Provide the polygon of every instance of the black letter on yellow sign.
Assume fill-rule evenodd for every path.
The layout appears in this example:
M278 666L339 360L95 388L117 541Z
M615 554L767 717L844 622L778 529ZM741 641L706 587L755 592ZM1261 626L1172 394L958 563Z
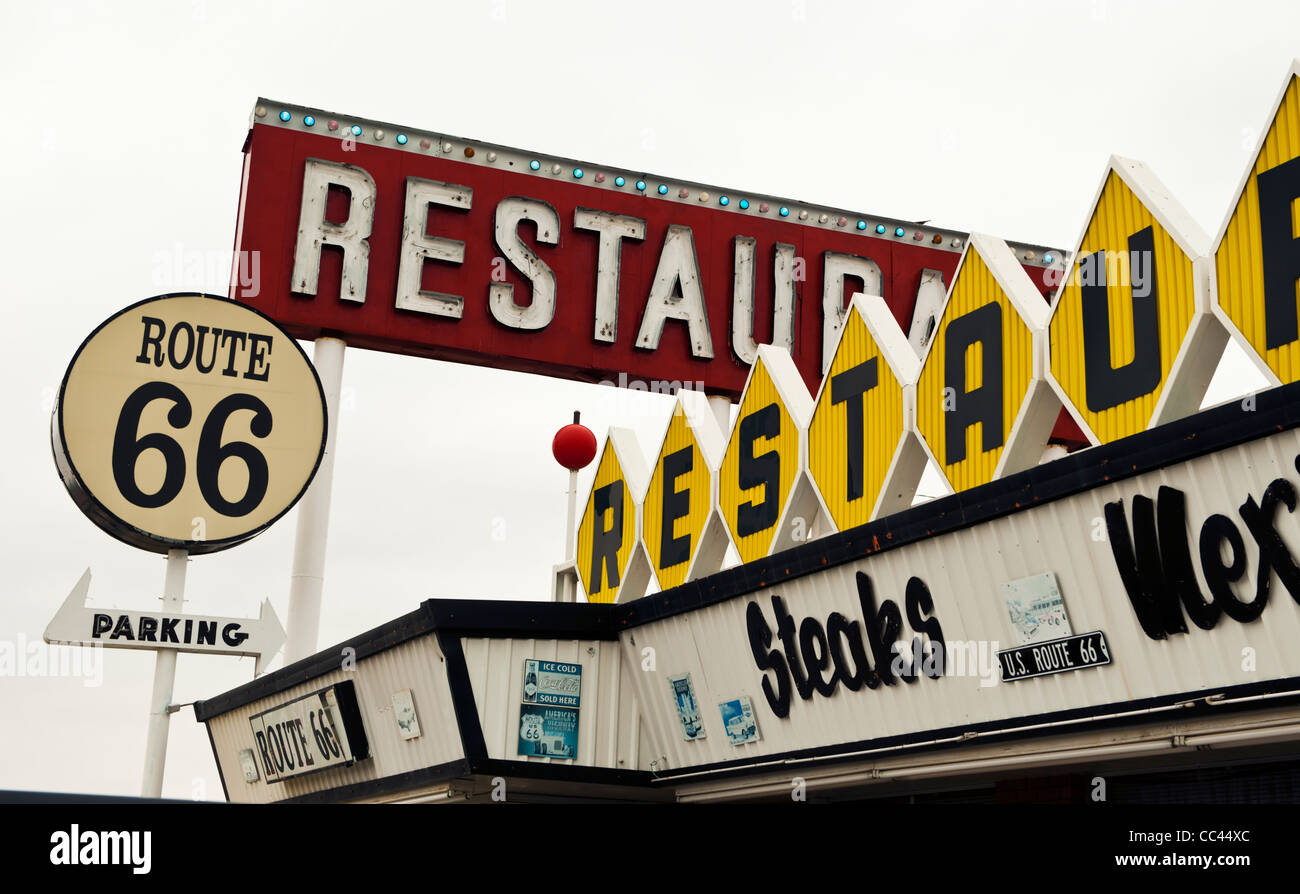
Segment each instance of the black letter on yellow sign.
M592 583L592 592L600 592L607 587L617 587L620 581L617 559L617 552L622 544L623 524L624 482L619 480L597 489L593 497L594 525L590 579ZM611 510L611 523L607 529L602 525L606 510ZM602 586L602 565L606 571L608 579L606 586Z
M965 429L977 423L982 423L982 451L990 451L1002 446L1003 434L1002 309L998 303L992 302L953 320L948 327L945 338L945 393L955 395L955 405L947 412L945 421L946 465L952 465L966 459ZM965 353L976 343L982 344L982 373L980 386L970 391L966 390Z
M1290 343L1298 338L1296 281L1300 276L1300 239L1296 238L1292 222L1292 208L1300 193L1300 157L1262 173L1257 176L1264 286L1266 333L1266 348L1274 349Z
M1081 286L1081 306L1086 383L1086 402L1090 412L1100 412L1150 393L1159 385L1161 374L1157 286L1155 277L1153 228L1149 226L1128 238L1132 287L1132 314L1135 349L1133 359L1120 367L1111 367L1111 336L1105 252L1098 252L1080 262L1080 270L1092 268L1091 280Z
M660 568L667 568L687 561L690 555L690 533L674 538L673 533L676 520L687 516L690 510L690 490L676 491L676 480L693 469L693 449L689 446L664 457L663 468Z
M846 449L847 473L847 489L846 500L851 501L859 499L863 496L864 459L863 394L878 385L877 358L872 358L833 377L831 383L831 405L846 403L847 444Z
M741 441L738 474L740 489L745 490L761 486L765 489L762 502L755 504L750 501L737 506L737 532L743 537L765 530L778 522L779 505L780 457L776 450L754 457L754 442L760 438L775 439L780 433L780 411L776 403L765 406L740 420L739 433Z

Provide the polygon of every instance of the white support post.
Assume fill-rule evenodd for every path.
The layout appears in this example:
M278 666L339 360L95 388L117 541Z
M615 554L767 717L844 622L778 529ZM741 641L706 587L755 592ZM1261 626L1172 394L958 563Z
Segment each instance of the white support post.
M151 697L141 797L161 798L177 657L177 650L161 647L156 654L155 673ZM165 615L178 616L183 611L184 589L188 560L187 550L173 549L168 551L162 611Z
M566 564L576 562L575 547L576 547L577 501L578 470L569 470L569 481L567 517L564 555ZM576 573L571 573L564 576L562 587L562 602L576 602Z
M342 375L346 343L339 338L321 337L314 342L313 361L323 388L328 412L327 440L320 465L309 488L299 504L293 561L284 663L289 664L313 654L317 648L329 523L335 448L337 438Z

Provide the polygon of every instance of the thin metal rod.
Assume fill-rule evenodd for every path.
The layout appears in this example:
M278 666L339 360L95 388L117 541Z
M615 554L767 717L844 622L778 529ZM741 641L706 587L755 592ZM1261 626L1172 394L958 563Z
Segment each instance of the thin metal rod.
M328 536L335 450L339 425L339 408L343 367L346 342L337 338L321 337L314 342L313 360L324 391L328 412L328 425L325 451L313 481L299 504L291 580L284 663L289 664L313 654L316 650L319 631L326 551Z
M576 527L578 470L570 470L569 478L565 549L564 554L566 562L576 562L575 550L576 540ZM576 602L576 573L565 573L562 600L566 602Z
M156 653L155 673L151 697L141 797L161 798L169 730L170 714L169 709L173 693L177 653L175 649L161 648ZM183 610L185 581L189 555L186 550L174 549L168 551L163 601L163 614L171 616L179 615Z
M578 470L570 470L569 475L568 500L566 533L565 550L564 555L566 560L572 561L575 557L576 519Z

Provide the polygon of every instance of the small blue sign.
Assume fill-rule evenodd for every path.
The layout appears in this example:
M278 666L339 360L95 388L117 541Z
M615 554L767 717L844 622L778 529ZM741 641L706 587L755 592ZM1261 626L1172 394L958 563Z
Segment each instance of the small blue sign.
M707 737L696 698L690 674L682 674L667 677L682 726L683 737L688 741L703 739Z
M532 659L526 659L524 668L523 701L530 704L563 706L576 708L580 706L582 665Z
M577 755L579 710L575 708L523 704L521 708L518 755L529 757L550 757L574 761Z
M740 745L751 742L759 741L760 738L751 703L747 695L719 704L723 725L729 742L733 745Z

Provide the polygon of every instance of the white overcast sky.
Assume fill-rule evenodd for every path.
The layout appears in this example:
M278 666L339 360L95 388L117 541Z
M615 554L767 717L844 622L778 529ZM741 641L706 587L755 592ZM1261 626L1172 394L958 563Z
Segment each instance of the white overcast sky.
M51 399L75 348L96 325L129 302L179 288L225 293L246 125L257 96L680 178L1070 248L1112 152L1146 161L1207 232L1216 232L1300 40L1300 3L1282 2L818 2L529 3L518 0L407 3L173 2L152 3L5 3L0 13L2 87L0 369L10 410L0 443L2 589L0 639L20 652L40 634L85 567L92 568L91 604L147 609L158 605L165 560L113 541L77 511L56 475L48 440ZM601 439L610 423L634 427L646 447L661 438L671 400L532 376L349 350L346 363L320 645L329 645L411 611L425 597L548 599L550 566L561 559L567 476L550 458L550 438L576 407ZM138 794L154 653L105 651L102 686L67 677L0 676L0 788ZM295 517L292 513L251 543L190 563L186 611L252 617L266 596L285 618ZM187 707L173 716L164 795L220 799L222 794L205 732ZM180 655L174 701L206 698L252 679L253 659ZM1213 394L1223 400L1257 384L1239 357L1225 361Z

